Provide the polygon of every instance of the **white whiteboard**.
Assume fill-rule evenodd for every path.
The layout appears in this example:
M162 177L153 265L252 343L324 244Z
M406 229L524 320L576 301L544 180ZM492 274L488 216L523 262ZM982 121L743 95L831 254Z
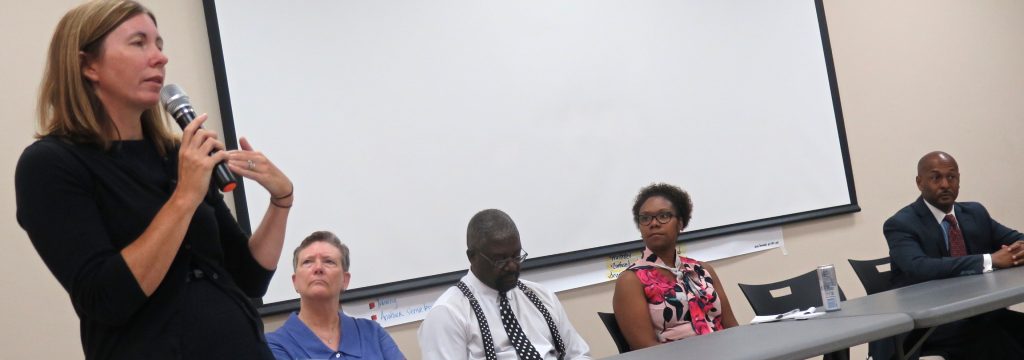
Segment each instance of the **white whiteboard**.
M290 217L284 254L264 302L271 303L298 298L291 287L291 250L313 230L331 230L350 246L353 256L352 289L467 269L464 234L469 217L481 209L498 208L508 212L519 226L524 248L533 257L560 254L639 239L629 211L639 188L655 181L679 184L692 194L695 205L691 231L852 204L851 194L828 73L815 3L809 0L751 1L551 0L481 1L466 0L322 1L216 0L216 17L225 67L216 69L226 76L235 133L247 137L283 169L296 184L296 201ZM247 191L245 199L252 224L257 225L269 201L264 191Z

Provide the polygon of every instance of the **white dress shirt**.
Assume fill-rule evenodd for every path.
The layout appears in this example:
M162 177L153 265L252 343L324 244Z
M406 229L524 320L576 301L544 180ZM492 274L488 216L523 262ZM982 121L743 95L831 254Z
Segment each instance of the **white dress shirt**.
M457 287L453 286L440 296L435 302L417 332L423 359L485 359L484 346L477 319L468 300ZM520 289L516 288L507 292L510 305L527 337L544 359L557 359L554 343L548 326L542 314ZM494 342L495 352L498 359L517 359L516 353L503 326L499 313L498 292L484 284L471 272L462 278L476 298L485 316ZM570 323L566 313L555 295L537 283L521 280L526 286L534 291L548 310L559 332L565 346L565 359L591 359L588 346Z
M948 237L949 227L953 225L944 221L947 214L931 204L927 201L924 202L931 212L943 230L943 234L947 250L949 249L949 239ZM991 254L983 254L983 272L989 272L993 271L991 256ZM955 208L954 206L948 214L953 216L959 225L959 220L956 216L955 212ZM963 234L962 227L961 229L961 234ZM963 239L966 243L966 238Z

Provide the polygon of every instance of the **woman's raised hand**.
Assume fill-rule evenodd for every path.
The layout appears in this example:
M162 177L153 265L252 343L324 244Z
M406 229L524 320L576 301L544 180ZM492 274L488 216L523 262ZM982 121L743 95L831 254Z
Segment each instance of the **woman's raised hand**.
M228 163L231 171L246 178L256 181L268 191L275 206L286 208L291 206L294 188L290 179L267 158L262 152L254 150L252 146L246 138L242 136L239 140L240 149L228 151Z

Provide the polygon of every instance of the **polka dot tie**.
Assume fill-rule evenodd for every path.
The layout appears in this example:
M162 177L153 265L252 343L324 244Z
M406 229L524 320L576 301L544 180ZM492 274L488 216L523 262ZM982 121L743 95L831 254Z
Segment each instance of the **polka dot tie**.
M523 360L541 360L540 355L526 336L515 316L510 306L506 293L502 292L499 296L500 313L503 326L519 358Z
M488 323L479 303L468 286L461 281L455 285L468 300L476 316L481 335L486 360L497 360L493 340ZM521 282L517 282L517 286L527 297L544 317L555 345L559 360L563 360L565 355L565 347L555 324L548 310L541 302L538 296ZM508 324L505 317L509 317L522 340L520 344L524 343L530 347L524 352L532 352L534 357L524 357L519 345L516 345L516 341L512 340L518 356L523 359L540 359L540 355L528 340L523 332L510 307L506 295L502 293L499 299L499 304L504 327L509 335L510 341L513 337ZM509 316L506 316L506 309Z

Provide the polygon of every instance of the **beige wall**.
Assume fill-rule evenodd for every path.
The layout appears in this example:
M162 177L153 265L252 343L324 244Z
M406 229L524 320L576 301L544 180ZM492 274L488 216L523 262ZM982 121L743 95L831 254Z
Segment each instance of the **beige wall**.
M845 260L875 258L887 254L880 227L886 217L915 198L914 163L921 154L934 149L944 149L958 157L963 173L961 199L983 201L997 218L1011 226L1024 227L1024 189L1019 185L1024 163L1019 135L1024 132L1024 41L1024 2L1013 0L912 0L895 2L875 0L825 0L861 213L785 226L786 251L775 250L714 262L742 323L753 315L735 283L764 283L799 274L825 263L836 263L841 283L850 297L863 296L863 290ZM65 294L43 265L15 220L13 170L20 152L32 139L35 97L48 40L59 17L78 0L25 1L5 0L0 20L0 47L5 55L0 71L0 107L7 113L5 130L1 134L0 166L8 175L0 178L0 227L5 249L0 255L0 322L0 358L81 358L76 318ZM145 2L156 12L169 55L168 82L179 83L191 94L197 107L219 119L202 9L199 1L166 0ZM559 294L574 322L598 357L615 353L614 347L594 313L610 310L611 284L600 284ZM410 358L419 358L414 323L388 329ZM268 329L278 326L281 317L267 318ZM863 346L855 349L855 356L864 354ZM749 181L757 181L757 174L751 174Z

